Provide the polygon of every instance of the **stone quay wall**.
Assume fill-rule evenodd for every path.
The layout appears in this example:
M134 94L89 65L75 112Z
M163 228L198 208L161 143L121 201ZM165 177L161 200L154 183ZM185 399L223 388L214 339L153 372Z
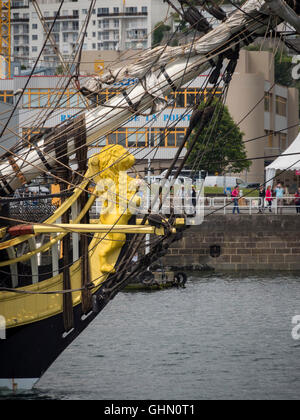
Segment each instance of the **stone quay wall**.
M208 267L222 271L256 270L279 271L293 271L300 270L300 216L268 215L214 215L206 218L202 225L188 228L185 232L182 240L172 245L167 254L163 259L164 264L173 268L198 269ZM220 256L210 256L217 254L220 250Z

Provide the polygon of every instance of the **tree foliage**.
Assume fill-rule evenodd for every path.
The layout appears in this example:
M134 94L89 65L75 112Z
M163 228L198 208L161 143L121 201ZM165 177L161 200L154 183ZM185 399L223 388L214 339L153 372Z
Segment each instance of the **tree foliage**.
M227 107L215 101L216 108L215 115L210 124L204 128L187 162L187 166L192 169L196 165L198 170L204 170L210 173L222 173L226 172L239 173L250 168L252 162L245 160L247 157L245 146L243 142L243 134L233 120ZM193 140L199 127L196 127L193 132L188 142L189 145ZM204 107L203 103L200 107Z
M164 34L164 32L167 32L171 30L171 28L169 25L165 25L163 22L159 22L155 27L155 28L153 32L153 47L159 46L163 38Z

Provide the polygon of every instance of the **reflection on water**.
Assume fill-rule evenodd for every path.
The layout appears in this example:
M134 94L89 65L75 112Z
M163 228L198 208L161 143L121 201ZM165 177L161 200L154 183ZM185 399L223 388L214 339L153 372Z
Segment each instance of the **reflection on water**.
M300 313L300 276L288 274L273 275L217 274L199 275L194 274L189 279L186 289L171 289L157 292L121 293L115 299L93 323L56 362L41 380L36 390L18 397L30 399L184 399L300 399L300 342L292 339L292 318Z

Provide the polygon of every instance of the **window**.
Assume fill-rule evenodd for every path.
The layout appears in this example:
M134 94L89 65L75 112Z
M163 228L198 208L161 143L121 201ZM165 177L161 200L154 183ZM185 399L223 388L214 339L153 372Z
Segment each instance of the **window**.
M109 19L104 19L103 22L103 28L109 28Z
M183 108L190 107L197 103L197 101L206 101L210 97L212 93L210 89L206 89L202 91L198 89L185 89L185 90L173 92L165 99L170 102L170 106L175 105L175 108ZM222 90L217 90L215 94L217 96L221 95Z
M59 32L60 28L60 24L61 23L57 22L53 25L53 32Z
M115 133L113 133L107 136L107 141L108 145L111 144L118 144L117 141L117 134Z
M183 142L185 135L186 132L184 128L174 128L176 129L166 130L165 135L165 146L168 147L179 147Z
M14 98L13 91L0 91L0 102L8 103L13 104L14 102Z
M98 8L98 15L102 15L109 14L109 8Z
M113 13L118 14L119 12L119 7L114 7L113 9Z
M110 32L107 31L103 32L103 40L109 40L109 33Z
M283 133L281 133L279 134L280 140L279 139L280 143L280 148L283 153L287 148L288 146L287 138L287 134Z
M38 40L38 35L32 35L32 40Z
M38 50L37 46L32 46L32 52L37 52Z
M269 130L265 130L266 138L265 147L268 148L273 148L273 132Z
M137 7L126 7L126 13L132 14L137 13L138 10Z
M265 93L264 106L265 111L268 112L272 112L272 98L273 98L272 94L268 92L269 93Z
M127 147L137 147L137 146L136 129L130 129L128 130L127 141Z
M28 108L50 108L54 107L63 108L78 108L85 107L85 105L81 100L79 93L71 90L67 90L63 93L62 91L53 89L27 89L24 94L23 99L23 107ZM57 101L61 98L59 102Z
M79 17L79 11L77 10L73 10L73 17Z
M281 116L287 116L287 99L280 96L276 96L276 114L280 115Z
M36 24L32 24L32 28L33 30L38 29L38 25Z
M180 107L185 107L185 94L180 92L176 92L175 95L175 105L177 108Z
M38 134L43 133L48 130L46 129L48 128L36 128L38 127L27 128L23 127L25 128L22 128L22 134L23 140L28 147L29 145L28 143L34 135Z
M142 13L147 13L147 11L148 11L146 6L145 6L143 7L142 8Z
M122 128L107 136L107 144L120 144L128 148L143 147L178 147L182 144L185 137L186 132L186 128L177 128L169 130L162 128Z

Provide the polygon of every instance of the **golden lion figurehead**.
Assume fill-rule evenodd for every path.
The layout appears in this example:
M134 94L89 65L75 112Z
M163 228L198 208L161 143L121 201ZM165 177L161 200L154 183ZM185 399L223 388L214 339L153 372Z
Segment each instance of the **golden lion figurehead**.
M89 167L94 175L94 182L98 181L102 178L110 178L114 179L121 171L126 171L132 167L135 163L135 157L128 152L123 146L119 145L108 145L103 148L100 153L93 156L89 161Z

